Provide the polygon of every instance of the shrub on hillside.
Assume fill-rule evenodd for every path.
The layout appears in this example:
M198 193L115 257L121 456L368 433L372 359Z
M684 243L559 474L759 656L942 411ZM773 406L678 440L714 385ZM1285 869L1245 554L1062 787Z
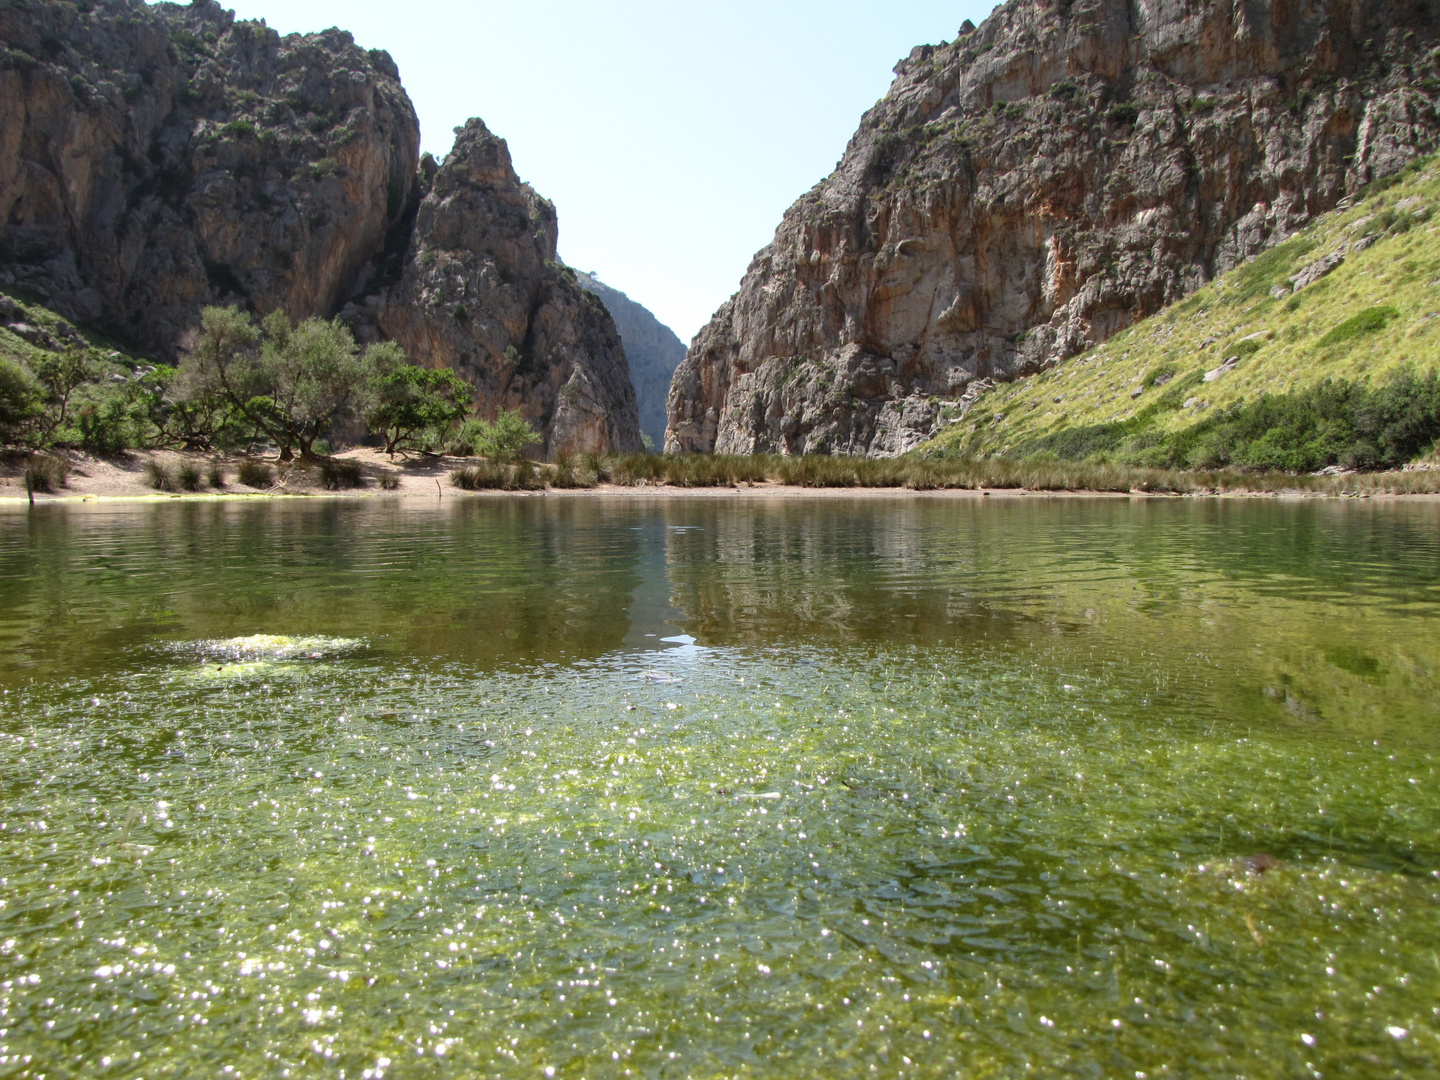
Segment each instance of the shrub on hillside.
M1400 312L1395 308L1390 306L1379 306L1365 310L1339 324L1322 337L1318 343L1319 347L1326 348L1353 340L1364 335L1382 330L1392 321L1400 316Z
M1419 374L1407 368L1387 384L1378 387L1334 379L1291 394L1268 394L1219 412L1186 429L1168 433L1154 425L1163 408L1179 408L1179 398L1200 380L1193 375L1176 382L1158 402L1124 421L1069 429L1024 444L1009 456L1032 461L1049 454L1060 460L1077 461L1106 457L1136 467L1212 469L1230 468L1298 473L1311 472L1336 465L1365 470L1396 469L1426 453L1440 436L1440 373Z

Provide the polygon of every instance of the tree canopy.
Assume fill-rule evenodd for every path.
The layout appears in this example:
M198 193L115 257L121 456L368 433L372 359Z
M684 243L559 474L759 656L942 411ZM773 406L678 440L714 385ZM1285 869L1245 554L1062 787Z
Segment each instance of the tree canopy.
M278 446L282 462L292 460L297 450L302 460L314 459L313 445L339 420L352 414L375 349L393 349L389 345L372 346L362 355L349 328L339 320L306 319L296 326L282 310L270 313L258 329L249 315L236 308L204 308L200 327L181 366L186 392L193 397L219 396Z
M389 344L374 348L367 353L369 367L364 392L363 417L370 430L385 439L385 452L393 456L397 449L417 449L443 442L446 435L470 411L473 388L457 376L451 368L430 369L408 364L399 346Z

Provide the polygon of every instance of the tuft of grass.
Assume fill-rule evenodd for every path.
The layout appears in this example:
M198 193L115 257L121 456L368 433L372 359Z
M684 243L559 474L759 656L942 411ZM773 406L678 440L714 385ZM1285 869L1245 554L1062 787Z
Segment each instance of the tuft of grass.
M27 485L31 491L38 493L54 493L66 485L69 469L68 463L59 458L48 455L36 455L27 462L25 473Z
M561 489L572 489L593 487L597 482L593 474L588 473L577 462L575 455L568 452L563 452L557 455L549 476L551 486Z
M452 485L463 490L535 490L544 486L533 462L523 458L512 465L504 465L491 462L461 468L451 472L449 478Z
M175 475L168 467L157 461L150 461L146 466L147 485L158 491L171 492L176 490L177 483Z
M237 471L237 481L243 485L255 489L268 489L274 485L274 472L271 466L266 463L247 459L241 462Z
M381 489L387 491L394 491L399 489L400 485L400 478L398 474L393 472L386 472L381 474L378 482Z
M204 476L200 467L196 464L187 462L179 466L175 475L179 487L186 492L197 492L202 490L204 486Z
M622 486L634 486L655 483L664 475L665 469L664 458L657 454L639 453L618 456L609 459L609 471L612 482Z
M1384 305L1370 308L1359 313L1336 326L1322 337L1317 344L1321 349L1351 341L1362 336L1383 330L1389 323L1400 317L1400 312L1392 306Z
M219 462L211 463L206 472L206 479L210 486L218 490L226 487L227 482L223 466Z
M317 467L322 488L333 491L353 489L363 487L364 483L363 471L359 463L354 461L331 458L325 458L320 461Z
M491 464L482 464L473 466L466 466L452 471L449 475L449 480L452 486L466 491L489 490L500 490L505 488L508 477L508 469Z

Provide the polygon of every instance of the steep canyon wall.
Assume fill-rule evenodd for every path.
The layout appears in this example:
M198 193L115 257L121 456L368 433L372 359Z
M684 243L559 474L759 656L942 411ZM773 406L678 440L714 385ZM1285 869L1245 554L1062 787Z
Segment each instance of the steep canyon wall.
M516 178L503 142L472 120L443 166L419 168L419 125L392 58L381 50L363 50L342 30L283 37L261 23L239 21L212 0L149 6L137 0L0 0L0 284L37 299L68 318L161 357L173 358L203 305L239 303L260 314L282 307L294 317L348 315L360 336L394 336L417 364L454 366L478 385L481 412L517 407L546 435L547 450L639 448L638 421L624 353L610 318L555 260L555 209Z
M918 48L899 65L891 92L866 115L835 171L789 209L771 244L757 255L736 294L697 337L671 385L666 447L675 452L896 454L919 445L990 385L1061 361L1251 258L1375 179L1392 175L1438 143L1440 5L1426 0L1009 0L977 29L967 23L954 43Z

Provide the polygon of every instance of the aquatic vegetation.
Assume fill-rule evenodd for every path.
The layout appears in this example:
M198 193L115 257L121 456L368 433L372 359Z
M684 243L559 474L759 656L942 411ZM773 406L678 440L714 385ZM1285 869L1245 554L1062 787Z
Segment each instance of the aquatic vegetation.
M108 1056L118 1076L183 1075L219 1059L241 1075L622 1076L963 1076L1165 1073L1183 1060L1187 1076L1429 1074L1440 1061L1440 973L1428 956L1440 940L1440 745L1434 730L1435 508L1078 500L445 500L421 516L387 502L221 502L115 510L106 556L128 571L177 546L195 555L149 575L118 573L102 596L87 573L0 577L0 758L12 783L0 802L0 1054L64 1076ZM0 566L41 551L57 569L91 566L93 539L81 511L0 522Z

